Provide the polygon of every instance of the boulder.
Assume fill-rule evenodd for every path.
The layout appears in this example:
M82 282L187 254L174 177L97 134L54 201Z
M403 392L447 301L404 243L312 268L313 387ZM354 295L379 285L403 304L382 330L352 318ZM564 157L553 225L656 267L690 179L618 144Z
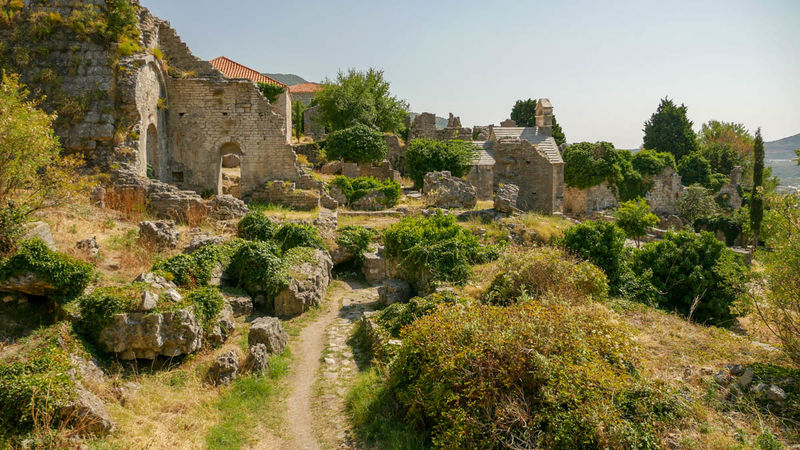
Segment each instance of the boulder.
M212 217L218 220L226 220L237 219L246 215L249 211L249 209L243 201L228 194L220 194L222 195L217 195L209 201L209 208Z
M96 395L79 385L76 390L76 397L68 404L60 409L60 413L63 420L72 424L74 428L83 434L92 434L97 435L111 432L115 429L115 425L105 408L102 401Z
M263 375L269 373L269 352L265 344L259 343L249 347L248 354L242 367L243 372L252 373Z
M226 299L227 303L231 306L234 317L245 317L249 316L252 312L253 308L253 302L252 298L245 296L239 297L227 297Z
M739 377L738 383L739 387L744 390L752 383L754 376L754 371L752 367L747 367L744 371L740 378Z
M373 190L349 205L351 209L363 211L377 211L386 209L387 197L383 192L377 190Z
M227 154L222 157L222 168L235 168L240 167L241 163L240 155L236 154Z
M213 347L217 347L223 344L232 333L235 328L235 323L233 310L230 304L225 303L222 310L220 312L206 334L206 342Z
M355 256L349 248L339 245L334 249L330 253L333 264L336 265L351 261Z
M92 189L90 196L90 202L95 206L102 208L106 208L106 189L101 186L97 186Z
M223 244L226 240L224 237L204 234L192 237L192 238L187 246L182 252L186 254L190 254L196 250L203 247L210 245L217 244Z
M394 279L383 280L383 285L378 288L379 300L382 305L388 306L395 303L400 303L408 301L413 296L413 288L407 281Z
M393 263L387 260L383 253L383 246L377 245L375 251L364 253L364 261L362 267L362 272L367 282L371 284L379 283L387 279L392 278L396 271Z
M779 403L783 403L786 399L787 395L783 389L776 385L771 385L766 392L767 398L771 401Z
M156 308L158 304L158 296L150 291L148 290L144 290L139 304L137 310L140 311L150 311Z
M449 171L443 171L441 172L431 172L425 175L423 189L426 205L442 208L456 208L471 209L475 207L477 203L477 190L471 184L464 180L452 176Z
M494 205L495 210L505 213L515 213L521 211L516 207L519 193L519 187L513 184L504 184L495 192Z
M233 382L236 378L239 368L239 356L235 350L232 350L220 356L219 356L211 366L208 371L207 377L210 382L215 385L227 385Z
M96 240L96 237L90 237L92 238L85 239L77 242L76 247L81 250L92 256L96 256L99 252L99 245Z
M41 277L36 273L25 271L10 276L0 281L0 292L19 294L23 294L32 296L43 297L56 293L56 288L49 280Z
M252 321L248 336L248 346L253 347L254 345L261 344L265 345L267 351L272 354L279 354L283 352L287 344L288 336L283 327L279 319L272 317L261 317Z
M311 307L319 304L324 297L330 280L330 276L333 265L331 258L325 251L316 250L314 254L314 263L304 262L291 268L291 277L288 287L279 292L274 301L274 312L279 317L288 318L300 315Z
M176 248L178 244L179 234L173 221L144 221L139 223L139 239L144 242L150 243L158 248Z
M52 236L50 226L45 222L39 221L30 223L24 225L24 229L22 237L22 240L35 239L40 239L45 243L50 250L59 251Z
M321 173L329 175L336 175L341 174L343 166L343 162L339 160L337 161L332 161L327 163L320 168Z
M111 324L105 327L99 334L99 344L104 350L117 354L121 360L146 359L154 359L160 356L173 357L192 353L201 347L203 329L192 308L185 308L176 311L154 314L138 312L123 313L114 315Z
M141 274L133 280L136 282L140 282L145 284L155 289L159 290L168 289L172 289L176 288L176 285L162 276L156 274L152 272L147 272Z

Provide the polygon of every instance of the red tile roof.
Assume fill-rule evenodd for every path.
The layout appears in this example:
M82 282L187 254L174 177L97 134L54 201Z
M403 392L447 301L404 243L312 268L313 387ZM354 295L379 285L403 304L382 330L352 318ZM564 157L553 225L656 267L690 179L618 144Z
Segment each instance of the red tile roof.
M307 93L316 93L322 89L322 85L316 83L310 82L306 82L308 83L303 83L290 86L289 89L290 93L294 94Z
M228 78L241 79L248 79L254 82L260 82L277 85L286 88L287 85L267 76L264 75L255 70L233 61L226 57L221 56L210 61L211 64Z

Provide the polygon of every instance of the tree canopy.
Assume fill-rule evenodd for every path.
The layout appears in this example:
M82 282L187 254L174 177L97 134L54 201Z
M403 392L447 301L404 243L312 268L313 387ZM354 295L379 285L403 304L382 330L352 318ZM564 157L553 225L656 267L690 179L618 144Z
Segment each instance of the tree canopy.
M661 152L668 152L673 154L678 162L685 156L697 150L697 142L695 134L692 128L693 123L687 118L687 109L685 105L677 106L670 98L663 98L657 110L644 125L644 147L648 149L654 149Z
M391 94L389 82L385 80L383 71L371 69L362 72L351 68L346 73L339 71L336 80L325 79L321 90L316 94L314 102L320 106L321 122L331 131L341 130L359 124L363 124L384 132L399 132L405 127L404 120L408 115L408 103Z

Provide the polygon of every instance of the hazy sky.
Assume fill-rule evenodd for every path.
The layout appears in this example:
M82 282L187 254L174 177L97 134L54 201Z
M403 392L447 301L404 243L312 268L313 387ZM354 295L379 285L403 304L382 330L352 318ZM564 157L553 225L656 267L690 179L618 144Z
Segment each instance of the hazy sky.
M252 0L141 0L154 14L170 21L197 56L207 60L223 55L263 72L295 73L313 82L335 76L339 69L376 67L384 70L395 94L409 101L413 112L429 111L446 118L449 111L461 117L464 126L498 123L509 116L511 106L519 98L549 97L569 142L607 140L624 149L641 146L643 125L664 95L686 104L696 128L709 119L741 122L751 129L761 125L766 141L800 133L800 0L662 0L488 1L412 0L396 2L346 0L271 2Z

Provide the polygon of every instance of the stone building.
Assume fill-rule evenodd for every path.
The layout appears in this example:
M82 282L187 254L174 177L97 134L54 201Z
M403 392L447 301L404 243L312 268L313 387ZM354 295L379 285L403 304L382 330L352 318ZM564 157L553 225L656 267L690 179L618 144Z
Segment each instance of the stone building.
M473 161L473 165L465 179L476 188L477 192L478 200L492 200L494 193L494 172L495 160L491 153L491 149L487 142L475 141L474 145L479 148Z
M318 91L319 92L322 88L321 84L310 82L289 86L288 90L291 94L293 101L301 101L305 106L309 106Z
M124 169L197 192L221 192L221 168L223 156L230 154L240 155L241 164L242 194L246 197L268 181L279 180L294 182L303 180L291 145L291 101L288 93L271 105L250 78L238 75L227 77L211 63L195 57L167 21L155 17L145 8L139 7L140 50L131 56L120 56L115 45L88 39L63 26L37 44L48 51L32 53L33 65L52 67L66 97L86 98L86 110L83 115L58 125L55 129L68 153L82 153L89 166L105 171ZM36 11L57 12L64 18L93 7L100 13L106 6L105 0L51 0L43 5L39 2L27 2L25 7ZM22 79L35 87L36 79ZM36 72L26 69L23 74ZM138 0L129 1L138 6Z

